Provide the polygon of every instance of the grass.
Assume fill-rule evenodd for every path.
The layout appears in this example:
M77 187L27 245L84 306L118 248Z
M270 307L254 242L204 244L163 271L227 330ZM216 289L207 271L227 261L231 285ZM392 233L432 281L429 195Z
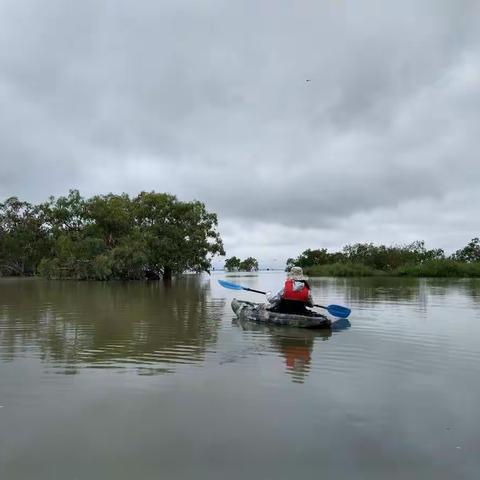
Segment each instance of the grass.
M407 265L396 270L396 274L400 276L423 277L454 277L458 278L463 277L480 277L480 262L472 263L459 262L453 260L443 259L429 261L416 265Z
M305 268L305 273L310 276L326 276L349 277L358 277L373 276L386 275L386 272L374 269L363 264L357 263L335 263L331 264L317 265Z
M480 277L480 262L472 263L468 263L445 259L427 261L423 263L414 265L407 265L391 270L378 270L360 263L337 263L311 266L304 269L306 274L312 277L319 276L352 277L381 276L431 277L445 278L463 278Z

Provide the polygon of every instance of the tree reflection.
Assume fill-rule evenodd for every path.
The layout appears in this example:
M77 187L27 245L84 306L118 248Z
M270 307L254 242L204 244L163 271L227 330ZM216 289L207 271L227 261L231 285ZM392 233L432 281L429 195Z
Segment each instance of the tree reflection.
M480 297L480 279L424 278L390 277L371 277L364 278L335 279L335 286L328 284L326 288L343 289L345 297L345 302L351 304L366 302L391 302L408 301L426 310L430 297L444 297L457 294L470 296L474 302L478 302ZM310 282L315 286L325 289L319 283L317 278L317 282Z
M204 359L207 346L217 342L217 330L222 317L224 300L211 300L209 294L209 282L196 275L189 275L177 279L169 286L161 282L137 283L62 282L35 280L2 280L0 291L0 332L1 358L6 362L20 356L30 356L38 351L41 358L45 363L64 369L64 373L76 373L78 368L88 367L107 368L123 368L130 365L143 373L161 373L171 371L174 364L199 362Z

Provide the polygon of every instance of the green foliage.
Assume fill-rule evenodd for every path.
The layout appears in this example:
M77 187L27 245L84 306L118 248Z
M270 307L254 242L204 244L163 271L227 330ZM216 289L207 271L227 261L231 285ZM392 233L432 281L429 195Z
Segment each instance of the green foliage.
M480 242L479 238L474 238L463 249L459 250L449 258L446 258L443 249L427 249L423 241L416 241L406 245L395 245L391 246L377 245L370 243L359 243L345 246L341 252L329 253L326 249L306 250L295 259L288 259L287 266L297 265L303 267L307 274L315 276L345 276L396 275L435 277L475 277L480 276Z
M475 237L462 249L457 251L452 255L452 259L462 262L480 262L480 242L479 238Z
M16 197L11 197L0 205L0 275L25 275L34 273L43 256L49 252L50 244L42 213L39 209L26 202L19 201Z
M96 279L100 280L117 279L139 279L147 277L169 277L173 274L188 271L209 271L213 255L224 255L223 244L218 232L216 215L208 212L202 202L181 202L173 195L144 191L131 200L128 195L98 195L86 200L82 198L77 190L71 190L66 197L50 198L48 202L34 207L13 197L0 206L0 275L23 274L29 271L53 278Z
M458 261L451 259L441 259L437 260L429 260L421 264L415 265L410 265L399 268L396 273L400 276L427 277L480 277L480 263L467 263Z
M148 269L155 274L161 274L166 278L172 273L179 273L185 271L209 271L211 267L211 256L225 254L220 236L216 229L218 223L216 215L207 212L203 203L197 201L189 202L179 202L174 195L143 192L132 201L134 209L135 219L146 242L146 250L148 262Z
M57 199L50 197L48 202L39 205L38 208L42 213L45 224L53 235L63 232L81 231L87 220L85 209L85 203L78 190L70 190L67 197L60 197Z
M113 249L109 257L110 266L113 278L128 280L126 279L141 279L145 277L145 273L144 269L148 261L145 244L141 239L125 238L120 245Z
M39 275L49 279L56 278L56 275L60 268L60 263L58 259L54 258L53 259L43 258L38 265L37 272Z
M135 220L132 204L127 194L117 195L110 194L103 196L95 196L84 203L85 213L85 217L89 219L86 229L88 236L101 238L106 246L113 247L118 243L120 239L128 235L132 229L132 225Z
M241 261L238 257L234 256L233 257L227 258L224 265L224 269L227 271L238 271L240 268Z
M311 266L305 269L305 273L310 276L326 276L349 277L355 276L356 277L373 276L384 275L384 272L377 270L360 263L345 262L345 263L336 262L336 263Z
M259 267L258 262L255 258L249 257L242 261L238 257L234 256L229 258L225 261L225 267L224 265L225 270L230 271L257 271Z
M308 249L303 252L295 259L291 259L287 260L287 267L296 266L306 268L315 265L322 265L334 262L333 255L327 252L327 249L317 249L316 250Z
M258 265L258 261L254 258L252 257L248 257L240 263L239 269L242 271L258 271L259 267Z
M88 272L91 278L97 280L108 280L111 278L120 278L120 276L115 277L113 269L114 262L113 261L112 256L107 254L106 255L101 255L94 257L90 263Z
M392 271L399 267L404 265L421 263L427 260L444 258L444 253L442 249L434 250L427 250L423 241L415 241L410 244L399 246L396 245L387 247L383 245L377 246L371 243L363 244L358 243L353 245L348 245L343 248L344 261L360 263L377 270Z

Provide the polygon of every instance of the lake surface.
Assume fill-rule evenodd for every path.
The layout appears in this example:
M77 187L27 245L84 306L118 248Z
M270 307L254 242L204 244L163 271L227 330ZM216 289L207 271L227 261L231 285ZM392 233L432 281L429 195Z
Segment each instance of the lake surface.
M219 272L212 275L190 275L174 280L169 287L159 283L50 282L36 279L0 279L0 479L29 479L259 479L480 479L480 280L370 279L311 279L315 301L325 304L335 303L352 307L351 327L330 333L235 324L229 303L233 297L262 302L263 295L222 289L216 282L219 277L261 290L277 290L283 283L283 272L268 272L255 275L227 275Z

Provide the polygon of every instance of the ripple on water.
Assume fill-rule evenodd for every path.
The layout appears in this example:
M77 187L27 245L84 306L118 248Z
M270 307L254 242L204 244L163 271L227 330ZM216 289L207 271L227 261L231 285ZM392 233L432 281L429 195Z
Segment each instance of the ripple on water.
M58 297L54 289L46 292L52 298L40 298L37 302L35 295L22 296L22 302L7 300L0 304L0 360L11 361L17 358L32 358L48 364L74 366L78 371L87 368L124 368L143 366L148 369L155 365L169 369L168 365L205 365L209 357L215 363L222 365L244 362L252 367L259 357L280 360L288 371L300 366L306 371L356 372L366 368L396 373L415 373L447 372L453 368L478 370L479 350L473 338L480 332L470 319L478 314L476 306L480 295L474 287L467 296L467 284L456 283L452 287L407 281L403 287L378 285L367 288L360 282L313 280L314 292L330 298L332 303L347 304L352 308L352 326L349 330L328 335L256 329L241 330L229 324L232 316L227 303L195 288L191 296L133 287L136 296L117 295L123 287L103 288L100 297L93 286L76 286L75 293L64 302L63 294L68 291L68 284ZM258 277L248 277L254 287Z

